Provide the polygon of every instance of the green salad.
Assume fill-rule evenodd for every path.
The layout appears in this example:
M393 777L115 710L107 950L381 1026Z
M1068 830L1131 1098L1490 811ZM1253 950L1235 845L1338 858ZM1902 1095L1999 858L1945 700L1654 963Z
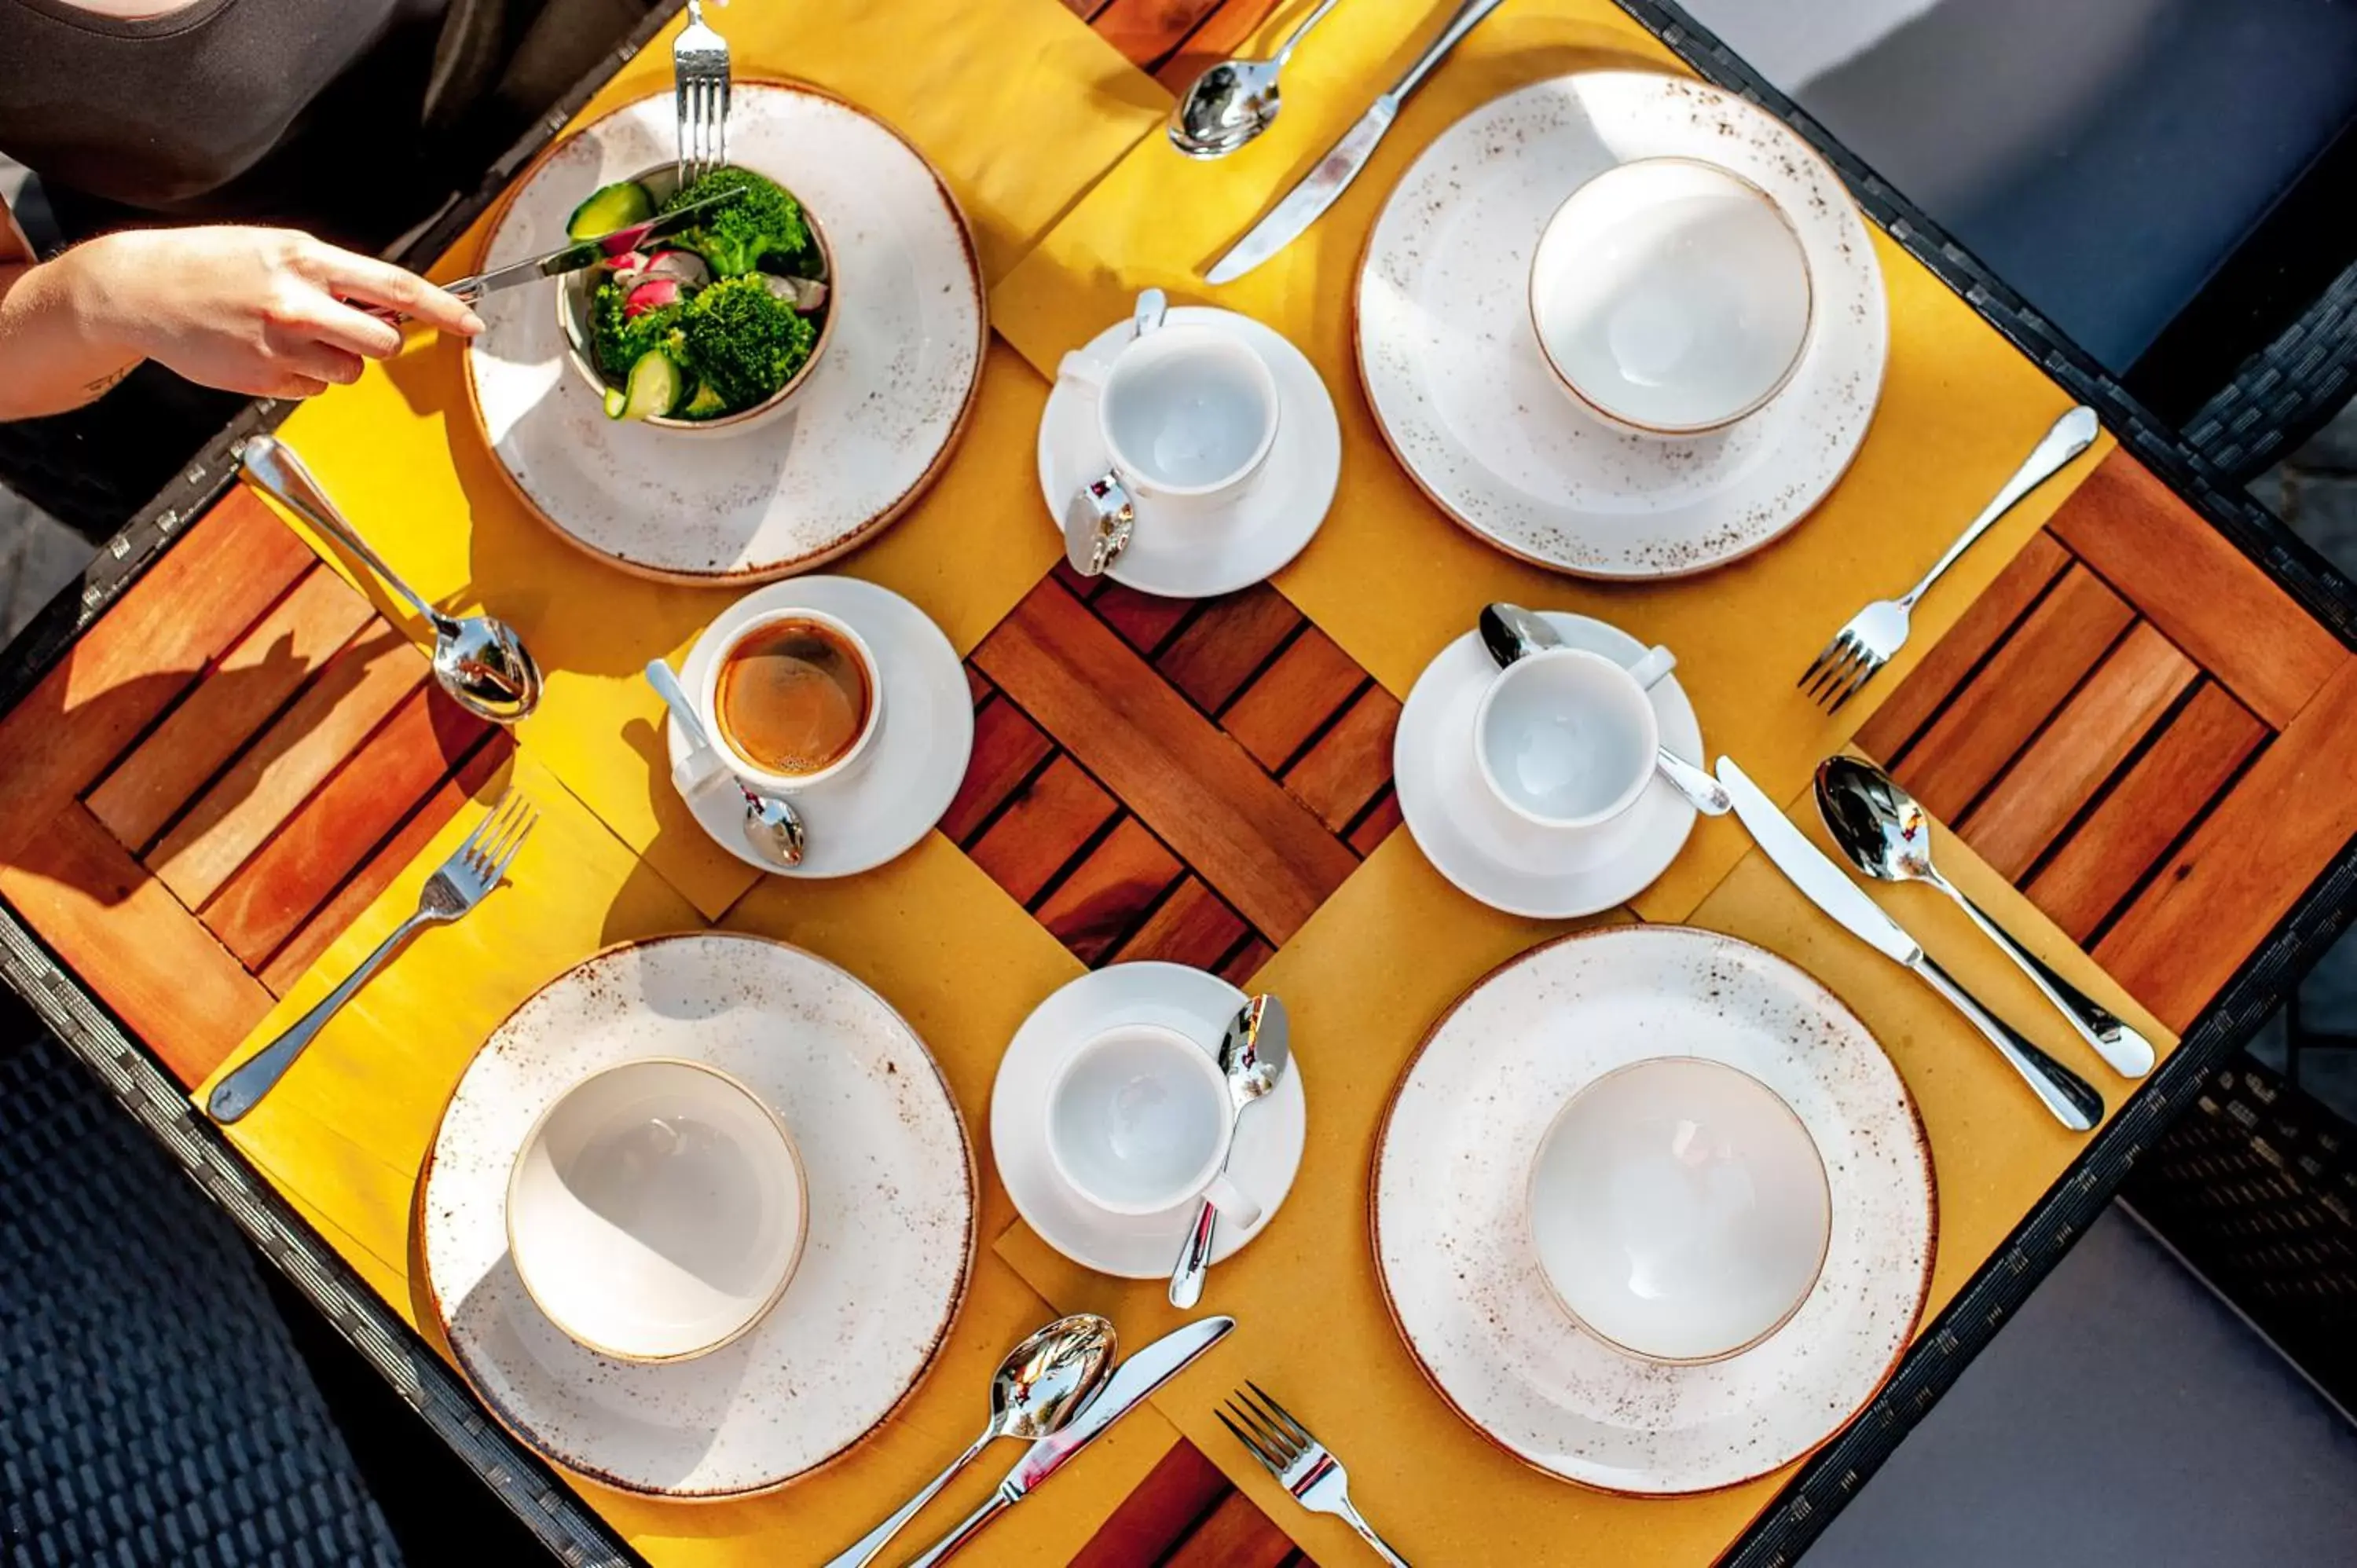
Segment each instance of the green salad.
M576 209L567 227L576 239L608 236L688 203L732 192L732 199L651 252L625 251L602 262L590 295L588 327L592 359L608 389L604 404L609 418L715 419L756 406L775 394L806 364L815 349L829 302L823 259L802 209L791 195L759 174L729 166L698 179L659 204L645 186L632 180L600 188Z

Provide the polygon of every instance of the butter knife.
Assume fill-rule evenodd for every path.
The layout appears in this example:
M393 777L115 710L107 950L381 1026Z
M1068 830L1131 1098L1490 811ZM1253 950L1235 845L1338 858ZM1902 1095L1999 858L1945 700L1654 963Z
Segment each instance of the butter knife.
M1232 282L1263 263L1301 235L1332 205L1363 168L1387 133L1402 104L1465 35L1500 4L1501 0L1466 0L1434 41L1341 138L1335 143L1305 177L1207 272L1206 280L1214 285Z
M1020 1501L1117 1421L1231 1331L1235 1325L1232 1316L1215 1316L1192 1321L1125 1359L1084 1412L1060 1432L1036 1441L984 1505L909 1567L932 1568L962 1547L1002 1512Z
M728 190L703 199L660 216L594 238L575 242L544 254L486 272L459 278L443 285L444 290L471 306L487 294L542 279L561 276L640 248L650 241L672 237L697 224L714 209L735 199L738 192ZM408 319L406 314L385 306L370 306L364 313L395 324Z
M2090 1131L2104 1116L2104 1101L2091 1085L1987 1011L1923 951L1922 947L1886 914L1753 783L1730 758L1720 757L1715 773L1732 799L1734 811L1768 857L1820 909L1853 935L1921 978L1961 1013L2008 1062L2059 1122L2074 1132Z

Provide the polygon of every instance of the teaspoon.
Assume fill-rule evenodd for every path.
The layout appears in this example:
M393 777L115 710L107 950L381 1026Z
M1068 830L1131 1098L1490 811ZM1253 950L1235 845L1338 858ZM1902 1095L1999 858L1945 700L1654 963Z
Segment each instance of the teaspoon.
M745 801L744 833L756 854L779 865L792 868L803 858L806 834L803 822L793 806L784 799L756 791L731 769L726 773ZM685 731L692 746L719 755L686 693L665 661L655 660L646 665L645 676Z
M1213 65L1200 74L1172 110L1167 129L1170 141L1180 152L1200 159L1218 158L1239 149L1265 132L1282 109L1278 77L1297 44L1332 8L1338 0L1321 0L1268 59L1234 59Z
M1542 615L1506 602L1494 602L1483 607L1479 618L1480 636L1487 650L1501 669L1534 651L1565 646L1562 637ZM1656 746L1655 767L1660 775L1682 794L1697 812L1711 816L1724 815L1732 808L1727 791L1707 772L1678 757L1665 746Z
M994 1440L1004 1436L1031 1441L1057 1434L1085 1410L1112 1373L1116 1340L1113 1324L1095 1314L1079 1314L1057 1320L1031 1335L1010 1351L996 1371L992 1383L990 1422L980 1436L936 1477L856 1542L831 1560L824 1568L860 1568L875 1559L898 1531Z
M1230 1025L1221 1048L1220 1066L1227 1082L1234 1119L1239 1122L1247 1109L1278 1087L1289 1065L1289 1025L1283 1003L1271 993L1254 995ZM1168 1299L1173 1306L1190 1309L1200 1300L1203 1277L1208 1269L1218 1210L1208 1199L1200 1199L1193 1221L1170 1279Z
M2113 1069L2129 1078L2142 1078L2154 1068L2155 1049L2147 1040L2020 946L1933 865L1929 822L1920 804L1890 776L1873 765L1848 756L1834 756L1819 765L1814 790L1822 815L1834 840L1852 865L1867 875L1887 882L1922 882L1939 889L1960 906L1977 927L2022 970L2082 1036Z
M453 617L436 608L402 579L352 528L293 451L267 434L247 438L239 453L246 473L259 488L353 553L431 625L436 640L430 665L436 682L458 704L491 722L510 725L529 714L538 703L543 685L541 671L521 640L505 622L486 615Z

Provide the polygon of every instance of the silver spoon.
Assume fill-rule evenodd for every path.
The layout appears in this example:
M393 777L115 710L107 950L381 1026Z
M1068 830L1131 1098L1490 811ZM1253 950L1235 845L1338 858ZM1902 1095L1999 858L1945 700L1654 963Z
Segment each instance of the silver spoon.
M782 798L757 792L731 769L727 774L745 801L744 833L758 855L784 867L796 866L803 857L806 835L803 822L793 806ZM666 663L657 659L645 666L645 676L686 732L692 746L721 755L696 714L693 703Z
M861 1539L831 1560L825 1568L859 1568L876 1558L895 1534L994 1440L1004 1436L1031 1441L1056 1434L1085 1410L1111 1375L1116 1345L1114 1326L1095 1314L1079 1314L1057 1320L1031 1335L1008 1353L992 1380L990 1422L979 1437L936 1477Z
M1933 865L1929 821L1917 800L1882 769L1855 757L1835 755L1819 766L1814 790L1821 813L1836 843L1859 872L1886 882L1924 882L1946 894L2029 977L2100 1056L2124 1077L2141 1078L2152 1069L2156 1058L2151 1043L2017 943Z
M1289 1025L1282 1002L1271 993L1254 995L1230 1025L1221 1048L1220 1064L1228 1084L1234 1120L1239 1123L1246 1109L1274 1090L1283 1079L1289 1063ZM1208 1269L1218 1211L1208 1200L1200 1200L1169 1282L1168 1299L1173 1306L1190 1309L1200 1300L1203 1277Z
M1496 601L1485 607L1479 617L1480 636L1487 650L1501 669L1534 651L1565 646L1562 637L1543 616L1513 604ZM1655 769L1684 796L1697 812L1711 816L1724 815L1733 804L1722 786L1706 772L1675 755L1664 746L1656 746Z
M1279 46L1274 56L1267 59L1236 59L1215 64L1200 74L1173 109L1167 127L1170 141L1180 152L1200 159L1217 158L1239 149L1265 131L1280 112L1279 75L1297 44L1332 8L1338 0L1322 0Z
M436 642L430 664L437 683L459 704L490 722L510 725L529 714L538 703L543 685L541 671L521 640L506 623L490 616L452 617L436 608L406 584L349 524L296 455L269 434L248 437L240 451L244 469L258 487L354 553L433 627Z

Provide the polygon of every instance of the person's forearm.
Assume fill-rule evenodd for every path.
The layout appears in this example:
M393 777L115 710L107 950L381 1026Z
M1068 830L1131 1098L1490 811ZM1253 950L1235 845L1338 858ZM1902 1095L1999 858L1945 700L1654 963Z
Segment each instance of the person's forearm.
M144 356L135 345L104 282L103 251L109 241L102 239L67 251L44 263L0 265L0 420L14 420L66 411L93 401L135 369Z

